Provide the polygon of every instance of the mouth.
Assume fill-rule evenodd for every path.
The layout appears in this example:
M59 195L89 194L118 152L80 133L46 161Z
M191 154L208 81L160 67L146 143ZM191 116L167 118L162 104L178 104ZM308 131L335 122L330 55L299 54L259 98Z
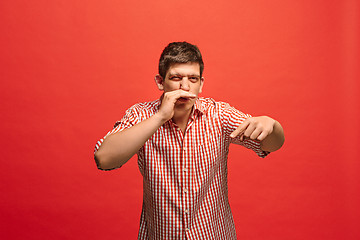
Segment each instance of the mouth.
M189 101L191 99L189 98L181 97L176 100L179 102L184 102L184 103Z

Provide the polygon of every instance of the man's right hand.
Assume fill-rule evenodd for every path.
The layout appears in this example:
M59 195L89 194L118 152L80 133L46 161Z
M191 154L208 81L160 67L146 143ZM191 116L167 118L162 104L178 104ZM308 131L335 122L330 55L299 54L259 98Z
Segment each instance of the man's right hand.
M196 95L195 95L183 90L176 90L174 91L166 92L163 96L162 102L158 113L147 119L129 128L117 133L107 136L99 149L95 154L95 158L99 169L112 169L120 166L127 162L156 131L163 123L173 118L176 101L180 98L196 99Z
M180 89L164 93L161 105L158 113L162 120L165 122L169 120L173 117L174 113L174 110L176 102L179 98L187 98L192 99L196 98L196 95Z

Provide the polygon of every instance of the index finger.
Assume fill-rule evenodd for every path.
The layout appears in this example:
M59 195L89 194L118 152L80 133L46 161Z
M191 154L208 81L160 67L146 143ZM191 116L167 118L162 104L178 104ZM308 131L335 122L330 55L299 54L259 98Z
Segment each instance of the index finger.
M186 97L195 98L196 96L196 95L183 90L180 90L179 95L180 93L180 97Z
M234 138L235 137L239 135L239 134L244 132L250 123L250 122L246 120L240 124L237 129L230 134L230 137Z

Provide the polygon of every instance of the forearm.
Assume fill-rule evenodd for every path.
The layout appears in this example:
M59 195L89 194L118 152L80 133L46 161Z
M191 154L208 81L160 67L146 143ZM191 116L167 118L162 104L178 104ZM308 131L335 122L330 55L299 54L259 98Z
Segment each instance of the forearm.
M120 166L126 163L144 144L157 130L165 121L160 117L156 114L151 117L130 128L114 134L107 136L99 149L95 154L95 159L99 168L104 170L108 169L112 169Z
M261 149L264 151L273 152L281 148L285 140L283 128L282 127L278 121L275 121L273 132L269 135L263 140L261 142Z

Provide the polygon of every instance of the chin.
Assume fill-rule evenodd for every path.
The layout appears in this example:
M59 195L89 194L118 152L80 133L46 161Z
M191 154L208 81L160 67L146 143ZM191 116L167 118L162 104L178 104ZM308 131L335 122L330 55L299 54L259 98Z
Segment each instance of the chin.
M184 109L190 108L188 109L192 108L193 104L194 106L194 102L190 100L185 101L185 100L183 101L177 101L175 104L176 107L179 108L186 108Z

